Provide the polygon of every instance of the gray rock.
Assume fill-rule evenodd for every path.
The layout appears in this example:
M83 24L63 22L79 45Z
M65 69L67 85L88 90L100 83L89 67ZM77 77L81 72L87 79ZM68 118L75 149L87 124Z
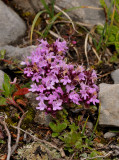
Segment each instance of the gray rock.
M16 4L16 7L22 10L23 14L28 14L26 15L35 14L42 8L43 10L43 7L41 1L37 0L29 0L31 1L27 0L23 1L25 0L12 0L11 4L12 2L15 6ZM49 2L50 0L49 1L45 0L45 1Z
M105 126L110 126L119 127L119 84L109 84L101 83L99 87L100 87L99 97L101 104L101 108L99 120L99 124Z
M52 117L48 114L47 114L43 111L37 110L35 115L34 122L35 122L41 125L49 126L49 124L52 120Z
M0 89L2 89L2 85L4 81L4 73L1 69L0 72Z
M66 9L74 7L85 6L91 6L91 8L83 8L75 9L70 12L68 12L69 15L73 17L74 20L83 21L81 22L87 23L93 25L100 23L104 24L105 20L105 17L103 9L95 9L97 8L101 8L100 1L98 0L72 0L74 1L70 0L62 0L60 1L56 0L57 4L58 5L63 8L67 8ZM110 1L110 0L106 0L108 4Z
M117 135L117 133L111 132L107 132L104 134L104 138L111 138Z
M48 114L47 114L43 111L37 110L36 107L38 107L38 103L39 103L36 99L37 95L35 93L29 92L29 93L25 95L29 100L29 102L35 111L36 112L35 116L34 121L35 122L41 125L49 126L49 124L52 120L52 117Z
M5 59L11 59L15 60L16 58L20 63L20 61L24 61L26 57L30 55L32 51L37 47L35 46L30 46L23 48L15 47L8 45L0 47L0 51L1 50L5 49L6 50Z
M104 25L105 19L104 10L102 9L98 9L96 8L101 8L100 1L98 0L66 0L56 0L56 2L55 4L61 8L70 9L68 8L83 6L90 6L93 8L80 8L74 9L71 11L66 13L68 14L75 20L81 21L85 23L90 23L88 24L94 25L98 23L103 23ZM29 12L32 14L36 13L41 9L43 9L43 7L40 1L38 0L25 0L27 1L21 0L13 0L13 2L19 6L23 11L24 13ZM111 3L110 0L105 0L105 1L109 7ZM50 0L46 0L47 3L51 2Z
M26 30L26 26L24 22L11 8L6 5L0 0L0 46L5 45L11 43L15 41L21 36L23 36Z
M86 123L86 127L91 130L93 130L93 123L89 121Z
M115 84L119 84L119 69L116 70L111 73L111 76Z

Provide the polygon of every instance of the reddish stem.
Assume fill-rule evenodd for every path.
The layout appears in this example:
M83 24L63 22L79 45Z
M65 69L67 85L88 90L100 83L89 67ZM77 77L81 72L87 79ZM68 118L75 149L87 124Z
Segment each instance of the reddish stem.
M15 102L13 98L7 98L8 102L6 103L14 105L16 107L24 114L24 110Z

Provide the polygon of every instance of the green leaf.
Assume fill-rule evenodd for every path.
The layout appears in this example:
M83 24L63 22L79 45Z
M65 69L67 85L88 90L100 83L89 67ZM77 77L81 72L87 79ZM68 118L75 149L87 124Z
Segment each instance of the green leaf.
M68 123L59 123L56 125L55 123L51 122L50 121L49 125L53 132L57 133L62 132L65 128L66 130L67 124Z
M82 148L82 138L79 138L77 142L75 144L75 148L79 149Z
M45 29L43 35L44 39L46 37L50 29L57 18L62 15L62 12L57 13L50 21L50 23Z
M0 106L5 105L7 105L6 100L7 102L6 98L2 97L0 97Z
M117 55L113 55L110 59L110 62L113 63L118 62L118 56Z
M102 35L104 27L101 25L97 25L96 30L96 32L100 35Z
M0 51L0 59L4 59L4 58L6 51L6 49L5 51L4 49Z
M82 135L84 135L86 126L89 116L88 116L84 124L82 131Z
M79 156L86 158L87 158L87 153L84 153Z
M60 133L52 133L52 137L57 137L59 134Z
M1 140L0 141L1 144L5 144L5 141Z
M55 0L52 0L51 3L51 17L55 16L54 15L54 8Z
M63 135L63 140L65 144L66 147L73 147L77 141L81 138L79 133L78 133L74 131L75 132L67 132L64 134ZM61 137L60 139L62 140Z
M75 125L74 121L71 125L69 125L70 130L71 128L71 132L77 131L77 130L79 127Z
M4 83L3 83L4 95L7 97L11 96L10 95L10 80L9 76L5 73L4 74Z
M35 17L32 24L30 37L30 41L32 42L32 37L35 26L36 23L38 19L42 13L46 12L46 10L45 10L38 12Z
M100 156L100 152L99 152L95 150L91 152L89 156L89 158L91 158L93 160L93 156L94 157L98 156L99 154ZM95 160L95 159L98 160L103 160L103 158L97 158L99 157L95 158L94 159ZM86 159L88 160L88 158Z
M15 84L12 84L10 87L10 93L12 94L15 90L16 86L15 88Z
M52 17L52 12L50 10L48 5L46 4L45 0L41 0L41 1L43 5L50 17Z

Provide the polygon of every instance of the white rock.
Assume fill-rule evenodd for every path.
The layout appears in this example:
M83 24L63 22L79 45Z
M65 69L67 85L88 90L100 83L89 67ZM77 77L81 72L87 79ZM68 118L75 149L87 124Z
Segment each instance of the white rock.
M116 70L111 73L111 76L115 84L119 84L119 69Z
M112 126L119 127L119 84L106 84L102 83L101 85L100 83L100 88L99 97L101 104L101 110L99 120L99 124L105 126Z
M104 134L104 138L111 138L117 135L117 133L111 132L107 132Z
M30 55L32 51L37 47L32 45L33 46L29 46L24 48L14 47L9 45L5 45L7 46L0 47L0 51L1 50L5 49L6 51L5 55L5 59L10 59L8 58L15 60L16 59L20 61L20 62L25 60L26 57Z
M26 26L24 22L11 8L6 5L0 0L0 46L5 45L11 43L15 41L21 36L23 36L26 30Z
M4 73L1 69L0 72L0 89L2 89L2 85L4 81Z

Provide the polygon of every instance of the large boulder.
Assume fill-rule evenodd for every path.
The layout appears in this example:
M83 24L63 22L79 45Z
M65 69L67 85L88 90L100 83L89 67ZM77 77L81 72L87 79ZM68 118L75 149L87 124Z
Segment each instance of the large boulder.
M101 109L99 121L99 124L104 126L108 126L119 127L119 84L109 84L101 83L100 86L100 90L99 97L101 104Z
M73 9L71 12L67 13L71 15L69 16L72 16L74 20L83 21L81 22L87 23L93 25L100 23L104 24L105 20L104 10L102 8L100 4L100 1L98 0L72 0L74 1L70 0L62 0L60 1L56 0L56 4L58 5L62 8L66 8L66 9L75 7L86 6L90 8L81 8ZM106 1L109 6L110 1L111 0L106 0Z
M90 25L94 25L98 23L103 23L104 25L105 19L104 11L101 7L100 2L99 0L66 0L56 0L55 4L61 8L64 9L64 8L67 9L75 7L85 6L89 6L89 8L79 8L75 9L75 8L69 12L67 12L73 19L74 20L83 21L81 22L92 24ZM13 0L13 4L14 2L17 6L18 7L23 10L24 15L25 13L28 14L28 13L35 14L41 9L43 9L43 7L40 1L38 0L30 0L32 1L26 0ZM105 0L105 1L109 7L110 5L110 0ZM46 0L47 4L48 3L52 2L50 0Z
M26 26L24 22L11 8L6 5L0 0L0 46L15 42L20 36L23 36L26 30Z

